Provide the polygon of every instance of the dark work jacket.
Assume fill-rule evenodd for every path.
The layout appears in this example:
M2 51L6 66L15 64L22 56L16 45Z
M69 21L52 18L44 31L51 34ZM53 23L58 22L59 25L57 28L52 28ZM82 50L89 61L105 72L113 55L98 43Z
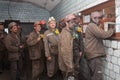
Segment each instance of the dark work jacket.
M0 52L4 51L5 49L6 51L5 43L5 39L7 35L7 33L3 31L0 31Z
M42 38L39 42L37 39L39 37L39 33L38 35L36 31L34 31L30 33L27 40L27 44L29 49L29 55L31 60L40 59L41 55L42 43Z
M111 37L114 33L114 29L109 29L108 31L104 31L101 27L101 25L98 26L98 25L92 22L90 24L89 22L87 29L86 27L85 38L85 50L87 59L90 59L101 56L105 56L106 55L105 52L103 41L103 39Z
M19 56L21 56L20 52L19 51L20 40L19 37L15 37L17 36L17 34L12 33L8 34L8 35L5 40L6 44L5 42L8 52L8 56L9 60L19 60Z

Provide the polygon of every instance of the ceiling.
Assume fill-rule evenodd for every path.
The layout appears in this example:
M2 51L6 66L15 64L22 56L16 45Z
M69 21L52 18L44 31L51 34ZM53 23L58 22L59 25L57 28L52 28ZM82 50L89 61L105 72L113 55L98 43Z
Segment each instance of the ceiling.
M46 10L50 11L58 4L63 0L2 0L5 1L9 1L22 2L28 2L43 8L48 9Z

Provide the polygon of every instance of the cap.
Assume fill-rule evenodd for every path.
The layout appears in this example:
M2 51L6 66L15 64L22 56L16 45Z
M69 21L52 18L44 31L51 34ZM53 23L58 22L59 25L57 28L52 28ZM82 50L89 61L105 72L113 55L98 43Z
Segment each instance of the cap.
M17 23L16 22L13 22L9 23L8 27L11 28L14 26L17 26Z
M48 23L52 21L56 21L54 17L50 17L48 20Z
M34 21L34 26L39 25L40 25L40 21L36 21L35 23Z
M61 19L59 22L59 26L57 27L64 28L66 25L65 19Z
M70 14L65 17L66 21L72 20L72 19L76 18L74 14Z

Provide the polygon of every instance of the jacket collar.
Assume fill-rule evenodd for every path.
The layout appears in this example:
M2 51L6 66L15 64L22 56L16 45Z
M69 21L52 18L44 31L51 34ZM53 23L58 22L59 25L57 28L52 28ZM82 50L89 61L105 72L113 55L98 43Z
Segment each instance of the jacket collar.
M34 30L33 32L36 34L39 34Z
M11 37L16 41L19 43L20 43L20 40L17 34L13 33L10 33Z

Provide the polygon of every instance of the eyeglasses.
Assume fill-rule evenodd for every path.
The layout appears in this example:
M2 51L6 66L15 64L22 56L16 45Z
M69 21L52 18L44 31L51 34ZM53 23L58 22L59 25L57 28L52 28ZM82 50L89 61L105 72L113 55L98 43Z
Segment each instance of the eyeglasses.
M94 19L102 19L102 17L94 17Z

